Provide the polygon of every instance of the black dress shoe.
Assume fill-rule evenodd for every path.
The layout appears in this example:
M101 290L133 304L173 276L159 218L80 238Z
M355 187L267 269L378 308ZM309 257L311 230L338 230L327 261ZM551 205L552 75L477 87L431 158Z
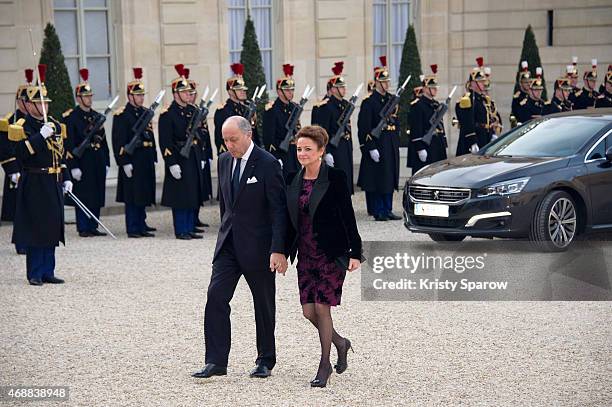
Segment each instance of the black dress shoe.
M204 237L195 233L191 233L188 235L190 235L192 239L201 239Z
M59 278L53 277L49 277L48 278L44 278L41 280L45 283L54 284L64 284L64 280Z
M26 250L20 249L15 251L18 253L16 254L21 255L26 255Z
M401 216L397 216L391 212L385 216L389 219L387 220L401 220L402 218Z
M92 237L93 235L92 233L88 232L79 232L79 236L82 237Z
M145 231L148 232L153 232L157 231L157 229L153 227L151 227L147 225L145 225Z
M340 374L347 370L348 364L347 359L348 351L350 350L354 352L351 343L349 339L345 338L344 343L345 341L345 346L343 350L338 350L338 358L337 363L335 366L336 373Z
M326 387L327 384L333 371L331 364L330 364L327 369L326 371L321 371L321 369L317 372L317 376L310 383L311 387L315 387L322 388Z
M128 238L140 238L142 237L141 234L132 233L128 233Z
M202 222L198 219L199 220L196 220L195 226L198 227L206 227L210 226Z
M227 375L227 368L219 366L208 362L202 370L194 373L190 376L197 378L208 378L214 376L220 376Z
M200 229L196 227L195 229L194 227L193 233L204 233L204 230L202 229Z
M250 372L250 377L265 378L271 376L271 369L270 369L266 366L262 364L255 366L255 368Z
M383 215L378 215L380 216L374 216L375 221L386 221L388 220L387 216Z
M43 281L41 279L37 279L33 278L29 280L29 284L35 286L41 286L43 285Z
M90 232L92 236L107 236L107 233L99 231L100 230L95 229L94 230Z
M189 234L179 234L181 235L176 235L176 239L183 240L191 240L192 238L193 237Z
M152 233L148 233L150 232L146 231L142 233L141 232L140 236L145 237L154 237L156 236Z

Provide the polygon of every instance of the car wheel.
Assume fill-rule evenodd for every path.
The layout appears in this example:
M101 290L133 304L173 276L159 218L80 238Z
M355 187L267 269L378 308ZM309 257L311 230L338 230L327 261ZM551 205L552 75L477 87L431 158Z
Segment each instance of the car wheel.
M464 235L455 235L436 233L430 233L429 235L432 240L438 242L459 242L464 240L466 236Z
M552 191L544 198L538 207L535 212L530 234L530 240L540 249L549 252L558 252L567 250L574 240L578 227L577 209L573 198L567 193L563 191Z

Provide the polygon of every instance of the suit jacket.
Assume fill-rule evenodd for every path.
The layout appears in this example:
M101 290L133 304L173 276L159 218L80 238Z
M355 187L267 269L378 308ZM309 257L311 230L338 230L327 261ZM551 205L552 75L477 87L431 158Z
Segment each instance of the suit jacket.
M350 194L346 184L346 176L343 171L326 165L322 163L318 178L314 184L309 203L309 214L312 220L313 232L318 248L325 254L329 261L345 256L356 259L361 259L362 249L362 242L358 231ZM288 180L287 203L290 221L287 237L287 255L292 259L296 257L299 237L299 197L303 182L304 170L302 169L296 174L291 174Z
M238 262L243 269L254 270L267 270L269 266L269 257L272 252L285 253L285 237L287 226L287 214L285 185L280 164L272 155L255 145L247 162L240 180L239 191L236 198L232 203L231 194L231 179L233 159L229 152L222 153L218 158L219 190L219 197L221 221L213 262L218 256L225 241L231 234Z

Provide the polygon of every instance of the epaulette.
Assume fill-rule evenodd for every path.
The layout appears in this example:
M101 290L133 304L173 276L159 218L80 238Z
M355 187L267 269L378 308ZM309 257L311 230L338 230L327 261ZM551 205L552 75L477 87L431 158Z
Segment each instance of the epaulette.
M220 103L217 107L217 109L223 109L225 107L226 103L227 102L222 102L224 103Z
M27 138L25 134L25 132L23 128L23 124L25 123L25 119L21 118L15 124L11 124L8 129L8 139L13 142L18 142Z
M410 105L412 105L416 104L419 100L419 98L415 98L414 100L410 102Z
M551 104L551 100L548 100L543 103L546 105L550 105Z
M272 108L274 104L273 100L272 102L271 100L270 102L266 104L265 109L266 111Z
M518 90L513 96L514 99L518 98L521 94L520 90L519 92Z
M65 118L67 117L72 113L73 109L70 109L66 110L66 111L62 113L62 117Z
M67 128L65 124L64 123L60 123L60 127L61 131L60 134L62 138L63 139L67 139Z
M328 101L329 99L326 98L319 102L315 104L315 107L319 107L325 105Z
M9 123L13 113L8 113L6 116L1 119L0 120L0 131L3 132L7 132L9 127Z
M459 107L463 109L471 108L472 106L471 99L470 95L471 96L470 92L467 92L464 96L460 98L459 103Z
M160 114L160 115L164 114L168 111L169 107L169 105L166 105L161 109Z
M527 103L528 99L529 98L525 98L519 102L519 105L523 106Z
M123 106L119 108L113 112L114 117L115 116L119 116L118 115L122 114L125 108L125 106Z
M367 95L361 100L364 100L368 99L371 95L371 93Z
M581 90L575 92L575 96L577 97L581 95L583 93L583 89L579 89Z

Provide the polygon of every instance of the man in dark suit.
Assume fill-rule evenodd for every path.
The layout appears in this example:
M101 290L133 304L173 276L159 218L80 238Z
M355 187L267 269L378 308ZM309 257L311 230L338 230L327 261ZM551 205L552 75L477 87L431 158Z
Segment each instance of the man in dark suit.
M230 301L240 278L243 274L252 293L255 310L257 345L256 367L251 372L251 377L269 377L276 361L274 333L275 325L275 272L285 273L287 266L287 261L284 255L287 217L285 185L280 164L275 157L255 145L252 140L251 124L241 116L232 116L225 121L222 128L223 140L228 150L220 155L218 161L220 214L221 222L213 262L212 276L208 289L205 313L205 340L206 344L205 367L191 376L201 378L227 374L227 365L231 342Z

